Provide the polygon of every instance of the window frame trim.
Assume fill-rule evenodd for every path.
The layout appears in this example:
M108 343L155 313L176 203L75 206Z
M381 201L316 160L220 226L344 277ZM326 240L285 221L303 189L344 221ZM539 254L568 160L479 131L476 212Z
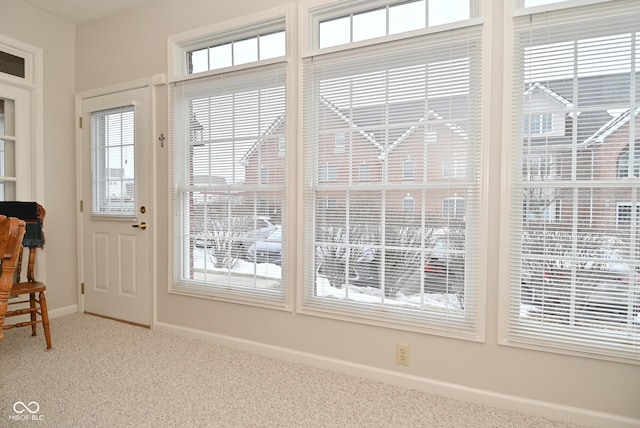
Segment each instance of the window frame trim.
M305 282L311 280L305 271L307 261L299 254L297 283L302 285L296 288L297 295L296 308L297 313L354 323L376 326L417 333L451 338L473 342L484 343L486 339L487 264L488 256L486 249L489 235L489 195L488 164L490 153L489 147L491 98L489 85L481 85L479 92L481 112L478 116L480 121L478 128L479 147L478 154L478 191L478 221L475 225L477 236L478 253L473 260L477 263L476 316L474 329L462 329L459 324L448 325L439 320L429 323L415 320L404 320L397 317L379 316L363 317L361 313L352 313L353 303L341 302L329 308L312 301L305 300L304 293ZM414 30L321 49L316 47L319 43L319 16L323 19L331 17L330 12L336 17L341 16L336 12L354 3L343 0L332 4L315 7L301 4L300 9L299 54L298 58L302 65L306 60L314 57L355 50L375 45L380 45L427 35L449 32L476 27L482 27L481 34L478 39L481 44L480 52L482 56L480 60L481 68L479 78L483 81L490 81L492 74L491 48L492 34L485 26L490 20L492 6L492 0L478 0L472 3L471 14L476 16L467 20ZM303 223L304 215L298 218L298 245L302 247L304 231L312 227ZM367 4L368 11L382 4L400 3L392 1L367 3L362 0L355 4ZM298 185L298 201L303 199L303 189ZM298 111L302 112L304 100L300 100Z
M631 148L631 144L627 144L620 152L616 160L616 176L617 180L624 180L629 179L629 167L628 163L630 160ZM636 167L640 170L640 164L635 166L635 158L640 158L640 139L634 142L634 170L631 175L631 178L640 178L640 177L635 175L635 171ZM620 171L622 167L626 167L627 171L627 176L621 176ZM626 156L627 165L623 165L623 161Z
M511 171L516 163L513 158L514 145L519 143L513 138L514 122L513 110L519 106L512 92L514 85L514 54L515 38L513 37L516 20L522 17L547 12L558 11L612 2L616 0L571 0L560 3L518 9L514 2L506 2L504 9L504 42L502 47L503 57L502 99L501 132L500 136L502 141L500 166L501 174L500 194L502 195L499 210L501 223L509 226L500 228L499 235L498 290L498 329L497 344L501 346L538 351L558 355L565 355L597 360L609 361L639 366L640 360L617 355L615 349L608 353L591 352L585 348L577 349L571 345L560 346L562 339L551 339L542 344L538 342L534 343L530 338L512 332L512 324L519 325L519 320L510 318L510 301L513 290L511 282L512 249L514 245L513 233L522 233L523 227L522 221L518 230L510 226L513 219L512 206L523 206L524 198L515 194L516 183L513 182L514 175ZM522 240L518 239L516 244Z
M29 91L30 103L30 120L29 127L31 135L31 142L30 151L31 181L29 189L16 196L20 198L27 198L44 202L44 178L42 172L44 168L44 94L43 85L44 79L43 56L43 49L11 38L0 34L0 49L25 59L25 79L4 73L0 73L0 83Z
M289 5L283 6L236 18L172 35L167 38L167 66L168 74L167 78L169 83L212 75L281 62L292 55L293 51L291 41L292 22L294 14L294 5ZM268 32L285 29L285 56L267 59L208 71L194 74L188 74L186 66L186 56L188 52L200 48L209 47L213 44L218 44Z
M293 141L292 125L295 121L297 109L287 88L294 88L296 80L295 73L296 43L295 39L296 5L292 3L283 6L265 10L169 36L167 40L167 72L166 83L175 84L191 80L220 75L227 73L283 64L286 71L285 82L285 109L287 117L286 134L287 141ZM267 28L285 30L285 56L278 57L192 74L187 74L186 55L188 51L209 45L214 40L220 41L225 37L234 37L236 41L243 34L250 37L266 31ZM282 298L271 299L259 294L248 292L242 287L230 291L217 285L209 289L198 284L187 282L174 282L175 266L170 263L167 289L170 294L183 295L201 299L226 302L288 312L293 312L294 293L292 291L295 284L296 272L295 263L290 263L280 279L283 285ZM295 196L291 187L290 171L285 173L284 194L288 211L292 212ZM282 242L283 253L288 254L295 236L294 224L288 216L288 220L291 224ZM285 158L285 168L289 171L295 166L295 147L286 147ZM170 248L174 249L175 229L174 222L170 222ZM174 203L169 203L169 217L176 215ZM170 157L170 177L174 168L173 163L180 160Z
M314 6L309 7L301 6L301 16L302 28L300 32L301 60L318 55L342 51L399 40L434 33L444 32L483 24L482 14L484 3L488 0L475 0L471 2L470 14L472 17L467 20L460 21L398 33L325 48L319 48L319 25L321 20L329 20L353 13L358 13L376 9L383 6L401 4L404 0L377 0L373 1L361 0L353 1L343 0L327 5Z
M616 228L621 228L627 225L621 221L620 209L623 207L629 207L629 214L628 223L631 224L631 220L633 217L633 211L634 203L630 201L618 201L616 204ZM636 213L640 213L640 201L635 203ZM636 214L636 222L638 222L638 217Z
M513 9L513 12L509 15L513 18L543 12L547 12L584 6L614 1L616 0L570 0L536 6L524 7L524 0L517 0L516 5ZM505 9L509 9L508 4ZM510 1L505 3L511 3Z
M168 293L172 294L189 296L202 299L227 302L248 306L252 306L288 312L292 311L292 269L288 267L280 279L283 290L280 297L273 297L267 293L257 292L252 288L241 286L235 287L220 283L204 284L197 280L181 278L176 279L176 263L169 263L169 270ZM170 196L169 213L171 218L180 217L180 225L176 226L177 219L170 222L169 238L171 252L175 247L176 227L184 227L183 215L184 211L175 208L182 208L181 202L176 202L172 195L174 191L180 193L188 193L188 191L181 190L180 186L174 187L176 183L173 174L177 168L174 163L186 160L185 154L181 154L180 160L170 154L169 159L170 189L169 187ZM287 231L282 241L283 254L288 254L290 245L289 231ZM289 201L287 183L288 179L285 174L284 192L287 202ZM290 68L286 64L282 67L290 74ZM174 83L188 85L188 80ZM285 85L288 85L289 79L284 77ZM204 73L196 75L199 77L208 78L203 76ZM260 68L263 64L259 66L253 65L253 68ZM288 158L286 168L290 168ZM172 120L170 115L170 129ZM170 103L170 112L173 108ZM284 104L288 106L286 99ZM259 184L255 186L263 186Z
M28 90L30 98L30 121L29 125L31 142L30 151L31 178L29 195L17 196L39 201L46 206L44 187L45 187L44 170L44 55L43 49L0 34L0 44L3 49L12 49L10 53L25 56L25 79L4 73L0 73L0 83ZM46 250L39 257L39 262L36 267L38 277L46 282Z
M444 218L453 219L457 219L465 217L466 213L466 198L459 196L450 196L442 199L442 214ZM461 208L464 213L460 214L459 212ZM463 207L460 207L460 203L462 203Z

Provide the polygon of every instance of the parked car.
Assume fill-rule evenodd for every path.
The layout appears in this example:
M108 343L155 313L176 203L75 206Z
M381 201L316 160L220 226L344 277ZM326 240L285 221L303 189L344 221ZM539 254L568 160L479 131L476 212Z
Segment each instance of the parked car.
M268 238L270 234L280 227L271 222L271 218L266 216L258 216L252 220L256 223L254 228L242 234L238 240L234 244L235 254L240 258L245 258L248 250L252 245L261 240Z
M623 261L615 251L611 251L604 266L603 273L597 277L597 284L589 292L585 302L579 310L579 316L583 318L619 322L625 322L630 315L635 323L640 323L640 276L636 270Z
M631 282L624 278L618 278L618 279L606 281L596 286L589 295L584 306L578 311L578 317L582 320L593 320L611 322L625 322L631 317L631 322L640 324L640 291L638 279L636 278Z
M232 218L236 222L231 225L231 230L214 238L214 234L201 233L196 236L194 240L194 247L200 249L210 249L214 247L216 239L231 240L234 251L232 255L242 258L246 257L247 249L254 243L269 236L278 226L272 223L270 218L266 216L258 216L254 218L246 216ZM225 230L229 228L224 223ZM220 222L226 222L223 218ZM216 227L214 222L213 227Z
M543 254L531 253L524 261L521 276L521 303L525 305L529 314L533 314L564 323L573 314L578 322L604 321L609 322L623 322L630 318L636 322L640 322L638 315L640 304L640 276L628 259L624 259L621 255L625 245L617 238L609 236L585 233L578 236L578 257L571 257L574 238L569 234L562 232L536 232L523 234L530 248L540 248L538 242L545 241L552 250Z
M243 234L241 241L245 242L250 242L250 244L258 240L266 238L275 230L279 227L271 222L271 218L266 216L258 216L254 218L255 224L255 228Z
M263 239L257 241L250 245L247 251L247 260L257 263L271 263L280 265L282 261L282 229L279 227L273 230Z

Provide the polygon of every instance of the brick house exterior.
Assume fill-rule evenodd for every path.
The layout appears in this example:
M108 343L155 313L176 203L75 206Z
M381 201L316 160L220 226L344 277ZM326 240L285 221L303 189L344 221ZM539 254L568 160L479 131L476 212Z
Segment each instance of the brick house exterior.
M596 228L614 232L629 225L632 194L627 180L619 175L625 167L621 162L632 138L637 142L639 138L630 136L630 123L635 123L634 136L640 136L637 109L632 116L630 109L609 107L622 104L629 95L628 76L603 76L581 79L577 85L572 80L532 84L525 90L524 97L525 116L524 121L524 151L522 155L524 181L532 184L524 193L524 214L527 225L561 229L571 224L576 203L578 225L581 230ZM574 188L563 188L563 181L596 181L593 187L585 186L579 189L574 201ZM576 93L583 103L576 107L570 100ZM547 186L540 185L544 181L555 183ZM582 91L588 91L588 96L580 97ZM616 187L617 180L621 185L620 189ZM638 177L637 169L634 175Z
M407 188L400 190L386 190L385 195L385 208L388 213L416 216L423 208L432 217L462 217L464 213L464 185L458 193L455 188L456 181L464 181L467 173L467 155L468 134L462 127L449 122L435 110L429 110L424 114L404 120L402 125L390 126L382 138L375 130L376 124L367 122L374 114L366 109L346 115L328 100L323 100L321 110L318 115L322 123L319 129L331 130L320 134L317 151L317 179L319 184L338 189L319 192L317 202L321 208L330 209L344 207L345 195L341 184L355 185L350 201L352 206L361 206L370 212L381 209L381 190L372 190L371 185L378 183ZM243 158L245 169L245 184L252 185L262 184L267 186L272 179L280 180L284 177L285 161L282 138L276 135L284 135L284 120L274 124ZM427 192L411 190L413 184L425 181L442 184ZM359 184L368 190L357 190ZM459 154L452 147L462 148ZM412 108L405 106L396 105L395 108ZM381 107L372 105L369 110ZM272 204L278 201L268 201Z

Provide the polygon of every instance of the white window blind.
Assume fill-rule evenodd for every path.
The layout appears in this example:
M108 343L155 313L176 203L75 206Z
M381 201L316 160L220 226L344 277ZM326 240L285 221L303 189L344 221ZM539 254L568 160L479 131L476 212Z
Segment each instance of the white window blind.
M638 158L634 153L640 140L640 66L640 4L636 1L616 1L593 5L520 16L514 19L513 112L511 167L510 280L507 333L503 343L640 361L640 303L639 212L631 209L639 200ZM532 117L552 117L533 127ZM620 206L629 207L620 221ZM541 134L542 124L550 132Z
M303 143L304 161L302 166L304 290L301 302L303 311L444 334L478 339L478 274L477 269L479 198L481 24L463 28L306 58L303 67ZM454 177L442 177L442 162L453 152L457 153L467 171ZM443 201L453 197L466 201L465 214L460 216L443 216ZM335 153L336 134L344 135L344 151ZM407 159L411 159L411 178L408 178ZM408 194L414 209L407 209Z
M92 199L91 204L92 214L98 216L135 217L136 198L135 155L136 140L135 135L135 106L131 105L92 113L91 159L92 167Z
M175 263L172 291L264 304L281 305L285 303L283 243L285 176L285 91L286 63L277 63L179 82L172 85L170 93L172 133L172 145L174 256Z

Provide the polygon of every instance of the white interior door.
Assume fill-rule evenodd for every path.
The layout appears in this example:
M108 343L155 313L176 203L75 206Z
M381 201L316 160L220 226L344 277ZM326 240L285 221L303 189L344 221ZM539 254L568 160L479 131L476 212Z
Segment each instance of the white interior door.
M151 275L152 269L150 220L150 126L150 88L140 88L82 100L82 214L82 280L84 292L84 311L143 325L151 325Z

